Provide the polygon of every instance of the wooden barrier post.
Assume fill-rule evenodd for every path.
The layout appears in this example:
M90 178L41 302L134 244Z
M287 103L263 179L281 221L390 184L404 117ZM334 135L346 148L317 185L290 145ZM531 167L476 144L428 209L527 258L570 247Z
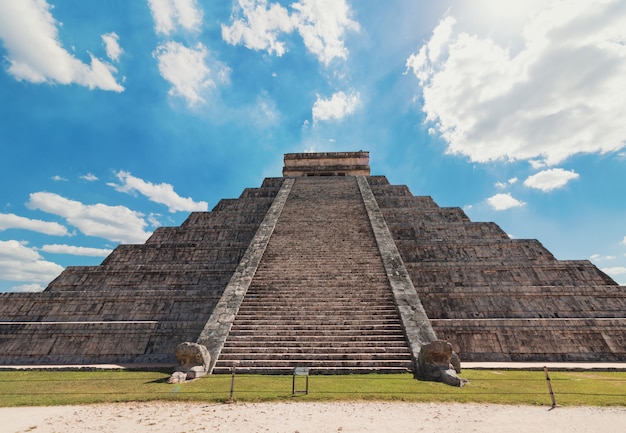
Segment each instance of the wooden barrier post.
M239 362L234 360L231 369L232 377L231 375L231 380L230 393L228 403L233 403L234 401L233 397L234 391L235 376L236 368Z
M554 393L552 387L551 383L551 379L550 379L547 366L544 366L544 370L548 386L549 392L551 397L552 405L550 409L548 410L551 410L557 407L557 406Z

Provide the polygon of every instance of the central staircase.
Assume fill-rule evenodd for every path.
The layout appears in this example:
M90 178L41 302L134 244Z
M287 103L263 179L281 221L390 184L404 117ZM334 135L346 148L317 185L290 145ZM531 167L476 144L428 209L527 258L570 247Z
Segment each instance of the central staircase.
M389 284L355 176L319 178L297 177L250 286L241 305L213 372L224 373L237 361L238 372L288 374L296 367L309 367L313 372L332 374L362 372L403 372L412 369L411 356L398 315Z

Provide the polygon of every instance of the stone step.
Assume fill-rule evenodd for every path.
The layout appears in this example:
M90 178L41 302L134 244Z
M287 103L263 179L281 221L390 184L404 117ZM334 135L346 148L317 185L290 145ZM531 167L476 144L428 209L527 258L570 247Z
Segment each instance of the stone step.
M330 361L342 361L346 360L353 361L369 361L373 362L378 361L410 361L411 357L409 353L400 354L396 353L364 353L354 352L332 353L279 353L273 352L259 353L251 354L231 353L223 351L220 355L220 360L224 362L236 360L247 361L267 361L274 360L283 362L288 361L296 361L313 360L329 362Z
M252 366L244 364L238 364L235 371L239 374L253 374L276 375L291 375L295 367L302 366L308 367L310 375L337 375L360 374L369 374L373 373L384 374L399 374L411 371L411 366L392 366L387 364L383 367L375 366L358 367L352 366L345 367L337 366L311 365L302 365L271 367L264 367ZM224 365L218 364L213 371L214 374L230 374L232 371L231 365Z
M378 346L380 345L373 346L353 345L352 346L344 345L340 347L334 346L321 346L315 347L307 345L295 346L279 345L281 346L228 346L223 349L222 354L227 353L231 354L238 353L245 355L249 355L269 353L276 354L298 354L313 353L336 354L342 354L348 352L368 354L400 354L405 355L410 353L407 347L399 345Z
M287 298L300 297L325 299L355 297L358 299L368 299L372 297L391 300L392 298L386 291L386 286L381 284L361 281L335 282L323 283L305 280L294 280L293 282L263 286L256 284L245 293L248 297L253 296L257 297L262 295L272 299L274 295Z
M248 344L252 342L261 346L267 345L267 342L285 344L295 344L299 343L304 344L313 344L314 342L332 345L338 342L343 342L347 343L356 342L370 342L374 345L384 346L393 341L406 343L404 336L399 334L349 334L339 335L331 333L322 335L313 333L295 335L292 333L288 333L281 335L262 335L257 333L237 334L230 335L225 347L231 344L237 344L237 342Z
M344 350L352 350L357 347L361 351L391 348L403 348L408 350L404 338L399 338L380 340L365 339L346 341L342 339L336 339L332 340L323 338L311 339L312 338L296 340L295 338L267 339L261 342L251 338L238 338L229 339L224 347L224 350L236 349L240 348L243 350L265 350L271 348L300 348L326 350L337 348Z
M311 327L314 329L299 329L295 327L292 330L284 327L277 328L263 327L254 327L246 329L242 329L238 327L233 327L229 336L236 337L241 337L250 335L255 336L258 334L264 334L258 338L261 338L289 336L295 334L301 338L310 336L319 337L330 336L349 339L356 337L364 337L376 339L376 338L383 339L389 336L393 337L397 335L403 339L403 336L400 329L360 329L356 328L352 329L349 328L339 329L335 327L330 327L323 329L319 327Z
M239 309L268 308L280 307L291 308L295 310L318 310L323 311L326 309L337 309L346 308L352 306L348 311L361 308L368 311L371 309L375 311L396 311L395 305L390 300L385 298L361 299L359 298L350 300L350 298L338 297L334 299L326 298L318 299L314 296L309 297L302 297L293 299L281 300L270 299L265 297L247 297Z
M405 371L411 368L411 361L403 359L391 360L319 360L315 359L289 360L271 359L273 360L256 360L247 362L240 360L237 370L241 371L247 368L248 370L272 368L290 371L294 368L303 366L311 368L342 369L385 369L394 368L395 370L404 369ZM220 361L215 365L218 371L213 370L215 374L221 369L229 369L233 364L232 360Z
M373 335L385 336L390 335L402 335L402 329L400 325L388 326L328 326L316 324L310 325L272 325L260 326L252 325L238 326L231 331L233 336L242 336L252 334L262 333L267 336L286 335L294 333L301 337L309 335L323 336L326 335Z
M282 313L268 314L261 312L240 313L235 320L237 324L252 324L258 321L262 324L286 324L290 325L295 324L318 324L322 323L333 324L367 323L374 324L395 324L399 323L398 319L391 314L367 315L363 314L354 316L338 314L330 314L325 311L311 311L312 317L308 317L309 310L295 312L291 310L287 310Z
M274 291L268 291L264 293L260 291L254 292L248 292L245 297L252 305L262 303L289 303L306 305L307 302L313 302L319 304L332 302L341 303L351 302L360 303L371 303L375 305L386 306L393 305L393 300L391 296L378 292L356 292L352 293L337 289L336 288L334 296L331 289L317 288L318 292L314 293L310 290L294 290L286 291L282 293Z
M329 316L349 316L351 309L360 308L370 310L372 316L383 314L393 315L398 310L393 306L382 308L377 308L366 302L355 302L333 303L313 302L303 301L303 304L288 303L284 302L272 302L268 301L254 305L242 305L239 310L241 313L252 312L262 312L271 316L275 315L322 314ZM366 313L359 313L360 316Z
M365 278L350 274L342 274L340 273L333 275L325 271L319 271L328 274L323 277L316 276L317 271L307 275L305 272L290 271L291 275L286 273L278 279L265 278L265 277L255 280L254 285L248 290L257 291L272 290L285 291L310 288L312 284L318 289L332 289L351 290L357 292L361 290L367 290L377 292L386 286L386 280L381 278Z

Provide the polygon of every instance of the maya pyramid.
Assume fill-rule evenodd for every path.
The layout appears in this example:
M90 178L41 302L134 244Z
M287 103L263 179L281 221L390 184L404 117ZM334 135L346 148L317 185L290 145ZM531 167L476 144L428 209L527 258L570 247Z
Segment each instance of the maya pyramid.
M448 340L463 361L626 361L626 290L588 261L559 261L536 240L510 239L495 223L471 222L460 208L441 208L429 196L414 196L406 186L390 185L385 176L370 176L369 152L285 154L283 177L266 178L260 187L245 189L238 199L223 199L209 212L193 212L181 226L158 228L143 245L120 245L98 266L68 267L41 293L0 293L0 365L45 364L82 364L175 365L174 348L183 341L205 344L212 356L213 372L225 372L234 360L245 370L257 372L284 372L301 365L329 372L412 371L420 345L433 339Z

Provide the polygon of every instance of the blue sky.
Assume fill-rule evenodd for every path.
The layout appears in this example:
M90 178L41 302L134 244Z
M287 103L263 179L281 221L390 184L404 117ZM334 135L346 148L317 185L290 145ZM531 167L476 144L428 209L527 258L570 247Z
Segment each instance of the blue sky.
M393 184L406 184L415 195L431 195L440 206L461 206L473 221L495 221L513 238L536 238L559 259L589 259L623 285L626 280L626 1L541 1L287 0L135 0L0 0L0 291L39 291L69 265L97 265L118 243L142 243L156 227L180 225L192 210L209 210L222 198L238 197L245 187L258 187L264 177L280 176L284 152L370 150L372 174L385 174Z

